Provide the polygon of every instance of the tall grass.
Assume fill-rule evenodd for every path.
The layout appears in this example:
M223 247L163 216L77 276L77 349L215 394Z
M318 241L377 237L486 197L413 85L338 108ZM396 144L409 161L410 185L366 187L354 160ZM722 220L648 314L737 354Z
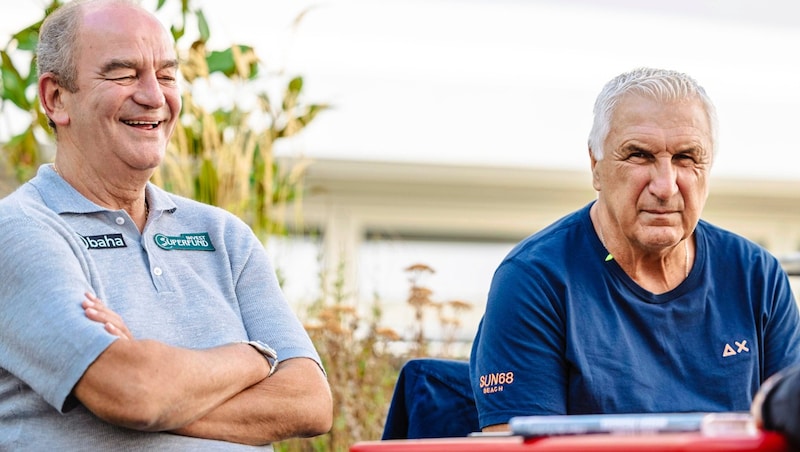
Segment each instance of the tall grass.
M319 277L322 295L305 310L305 325L324 362L332 392L334 405L334 424L330 433L314 438L289 440L275 444L275 450L282 452L326 451L345 452L354 442L380 439L399 372L403 364L410 358L425 356L466 358L450 353L460 323L457 318L459 313L471 308L471 304L461 301L436 302L433 298L433 290L420 284L423 277L435 271L424 263L408 266L409 294L406 301L409 310L413 312L414 332L410 337L403 337L390 327L383 326L384 321L380 297L375 297L364 314L349 301L354 299L344 292L343 266L339 267L333 276L333 284L325 284L330 275L323 274ZM445 332L437 350L430 349L432 334L425 329L427 315L434 315L439 322L439 328Z
M252 93L249 88L256 69L253 64L257 59L253 50L242 46L234 46L223 54L231 60L225 65L228 82L234 92L247 93L256 97L255 107L246 111L236 105L211 111L193 96L193 89L184 89L182 97L183 105L181 119L169 144L164 162L153 176L153 182L172 192L223 208L242 218L264 240L271 235L286 233L286 206L293 201L299 216L303 176L309 163L308 159L282 160L279 164L274 158L273 147L276 140L290 137L298 133L328 106L321 104L306 104L300 101L303 82L302 77L294 77L285 84L277 102L272 102L266 92ZM210 60L219 66L220 57L208 52L203 42L196 42L182 56L182 74L190 88L196 83L206 83L212 70ZM253 117L263 118L260 125L254 125Z

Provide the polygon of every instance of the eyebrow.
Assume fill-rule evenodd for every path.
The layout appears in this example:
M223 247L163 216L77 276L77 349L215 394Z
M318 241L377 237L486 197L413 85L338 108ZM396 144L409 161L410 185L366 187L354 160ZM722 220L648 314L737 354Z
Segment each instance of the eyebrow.
M628 143L623 146L620 148L628 152L636 152L651 153L653 152L649 149L637 143Z
M138 65L135 61L122 59L112 59L102 67L102 72L105 73L118 69L136 69ZM177 59L163 60L157 70L178 68L179 64Z

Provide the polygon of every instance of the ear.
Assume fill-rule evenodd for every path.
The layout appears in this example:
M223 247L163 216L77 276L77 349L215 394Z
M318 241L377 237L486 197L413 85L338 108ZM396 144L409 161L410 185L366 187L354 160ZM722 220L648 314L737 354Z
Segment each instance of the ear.
M599 162L594 156L591 146L588 149L591 165L592 179L592 183L593 187L597 192L601 191L601 186L598 166Z
M64 105L63 96L67 91L59 84L55 75L51 73L47 73L40 76L38 85L40 101L45 113L50 120L58 126L64 126L69 124L69 116Z

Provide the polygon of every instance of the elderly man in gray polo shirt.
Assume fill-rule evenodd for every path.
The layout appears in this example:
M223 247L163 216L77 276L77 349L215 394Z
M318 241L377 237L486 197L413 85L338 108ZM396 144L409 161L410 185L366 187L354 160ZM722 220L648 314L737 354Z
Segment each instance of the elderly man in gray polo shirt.
M271 449L270 442L325 433L332 424L332 406L330 390L316 350L282 294L262 244L242 221L224 210L172 195L148 182L164 154L180 112L176 54L169 34L154 16L129 0L72 0L51 14L41 29L38 56L40 101L57 136L56 164L41 166L37 176L0 202L0 450L224 450Z

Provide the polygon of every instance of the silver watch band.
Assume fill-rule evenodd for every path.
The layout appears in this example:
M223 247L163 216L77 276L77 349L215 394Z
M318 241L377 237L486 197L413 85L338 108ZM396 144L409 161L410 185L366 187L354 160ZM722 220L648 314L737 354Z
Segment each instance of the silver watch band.
M278 358L277 353L274 349L265 343L260 341L252 341L242 340L237 343L244 343L249 345L256 349L260 353L266 358L270 365L270 369L267 377L272 376L276 370L279 362Z

